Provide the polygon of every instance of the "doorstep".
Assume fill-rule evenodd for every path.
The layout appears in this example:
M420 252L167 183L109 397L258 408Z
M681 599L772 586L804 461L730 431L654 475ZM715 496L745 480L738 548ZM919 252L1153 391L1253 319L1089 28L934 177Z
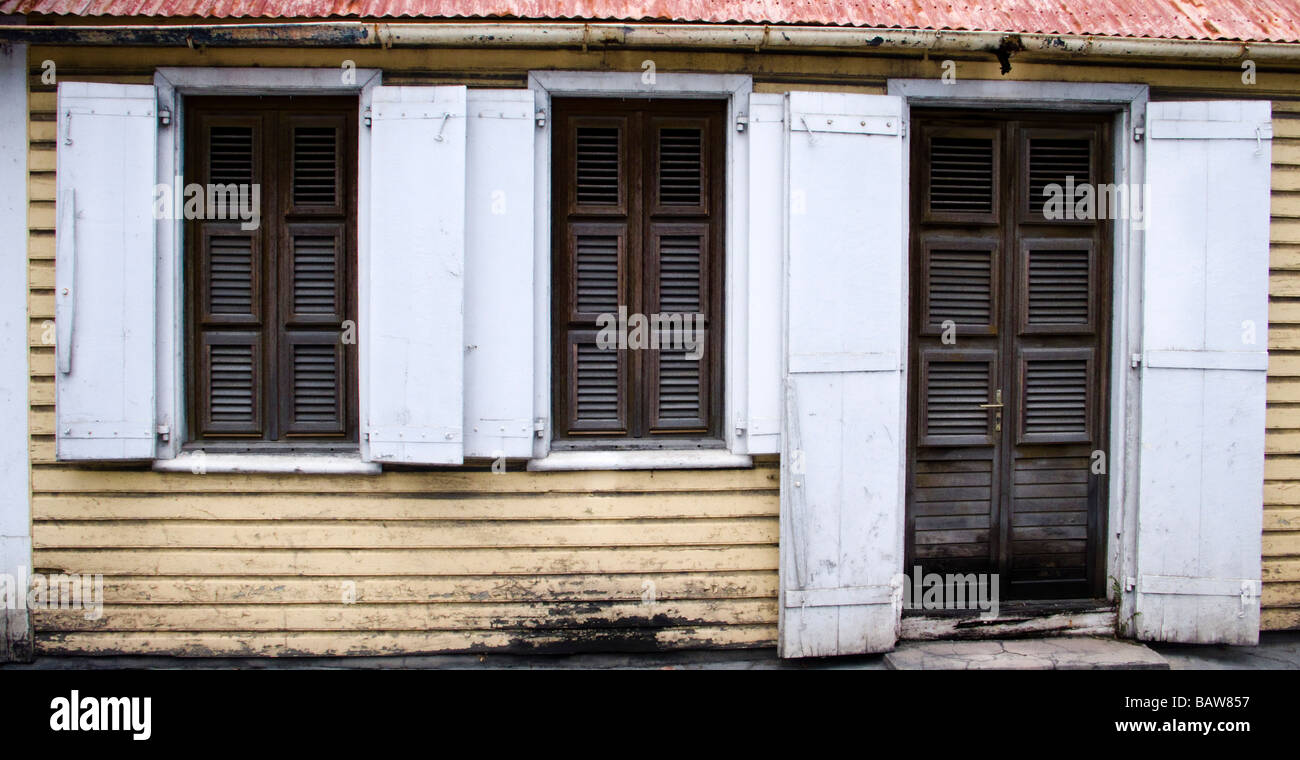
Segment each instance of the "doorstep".
M1060 636L1047 638L968 641L901 641L896 649L884 656L884 665L891 670L1094 670L1169 669L1169 663L1161 655L1142 644L1111 639L1076 636Z

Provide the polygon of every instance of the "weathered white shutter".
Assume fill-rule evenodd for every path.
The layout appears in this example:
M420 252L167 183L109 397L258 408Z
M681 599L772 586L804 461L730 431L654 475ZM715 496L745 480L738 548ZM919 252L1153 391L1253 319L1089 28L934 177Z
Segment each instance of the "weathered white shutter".
M363 385L364 455L373 462L457 464L462 462L463 337L466 147L466 88L462 86L430 87L380 87L374 89L371 107L369 227L370 247L361 275L368 279L368 298L362 318L360 351L367 378Z
M1152 102L1147 111L1147 181L1150 185L1144 261L1138 526L1135 631L1141 639L1184 642L1249 644L1257 642L1259 621L1270 207L1270 102Z
M56 457L61 460L151 459L155 453L155 237L154 202L157 121L154 86L68 82L58 87L56 239Z
M528 457L532 455L534 338L534 173L535 111L533 90L472 90L468 92L465 294L465 457Z
M748 412L746 442L748 454L771 454L780 452L782 397L782 328L785 173L784 94L750 94L747 135L749 146L749 195L748 318L746 322L748 359Z
M793 92L789 95L787 119L789 234L787 259L786 418L782 462L780 654L786 658L886 651L896 642L900 609L894 602L891 582L902 569L904 512L903 347L905 280L905 186L900 97Z

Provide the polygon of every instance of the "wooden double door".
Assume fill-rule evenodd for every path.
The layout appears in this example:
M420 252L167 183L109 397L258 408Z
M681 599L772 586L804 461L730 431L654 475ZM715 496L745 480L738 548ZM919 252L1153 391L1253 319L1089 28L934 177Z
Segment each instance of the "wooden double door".
M911 275L909 433L906 570L941 573L998 573L1001 599L1097 598L1103 594L1109 380L1110 208L1096 205L1096 192L1111 181L1107 119L1095 115L983 114L913 111Z

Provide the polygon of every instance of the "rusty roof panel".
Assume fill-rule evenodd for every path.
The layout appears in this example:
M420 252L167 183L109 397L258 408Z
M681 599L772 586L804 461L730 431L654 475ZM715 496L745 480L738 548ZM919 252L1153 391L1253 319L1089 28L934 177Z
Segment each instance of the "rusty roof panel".
M1300 42L1300 0L985 0L977 3L958 0L0 0L0 13L121 17L176 17L222 19L420 18L519 19L799 24L938 30L964 30L1193 39Z

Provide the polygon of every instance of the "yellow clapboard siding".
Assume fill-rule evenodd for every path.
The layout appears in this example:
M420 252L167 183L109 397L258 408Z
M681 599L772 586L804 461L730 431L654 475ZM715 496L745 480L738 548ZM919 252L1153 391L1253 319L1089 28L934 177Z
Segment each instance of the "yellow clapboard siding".
M1277 607L1271 608L1265 607L1261 612L1261 619L1260 628L1265 631L1280 630L1292 630L1300 628L1300 608Z
M1282 326L1270 326L1268 334L1268 349L1273 350L1300 350L1300 327Z
M1268 372L1268 377L1300 377L1300 354L1285 352L1280 352L1269 355Z
M1274 582L1289 582L1300 576L1300 557L1270 557L1266 556L1262 563L1262 578L1265 583Z
M1269 284L1269 292L1271 297L1282 297L1291 298L1300 297L1300 272L1285 270L1275 270L1270 273Z
M29 261L29 287L36 289L53 289L55 285L55 268L53 260Z
M29 296L29 318L42 320L54 318L54 296L52 292L40 292L32 291Z
M1285 530L1277 532L1270 532L1266 530L1263 536L1263 556L1268 557L1300 556L1300 530Z
M1300 483L1293 481L1265 481L1264 488L1264 504L1269 505L1300 505Z
M1279 244L1273 244L1270 249L1270 268L1275 272L1300 270L1300 246L1290 246Z
M399 631L480 630L505 627L529 630L570 629L621 622L626 625L645 626L658 616L680 625L763 625L776 618L776 601L771 599L745 599L741 600L698 600L599 602L495 603L276 605L186 605L104 606L102 616L88 620L84 609L36 610L34 624L39 630L80 631L145 631L161 628L168 630L250 632L299 631Z
M34 265L37 260L53 263L55 252L55 237L52 231L39 231L31 230L29 234L28 254Z
M1300 191L1300 167L1284 165L1275 165L1272 171L1271 188L1275 193L1279 191L1288 192Z
M1293 166L1300 165L1300 140L1292 139L1274 139L1272 147L1272 164L1277 165L1284 165Z
M36 435L55 435L55 428L54 411L53 407L41 407L37 408L33 408L29 411L28 422L29 434Z
M1265 531L1294 531L1300 534L1300 507L1294 508L1266 508L1264 512L1263 527ZM1267 501L1266 495L1266 503L1272 503Z
M55 338L54 320L49 319L30 320L28 327L28 347L49 346L54 346Z
M636 629L596 629L580 632L529 631L379 632L198 633L165 631L147 632L38 633L35 644L38 655L96 654L198 656L293 656L398 655L524 648L530 651L570 651L588 644L608 650L619 645L636 648L683 649L773 646L778 632L774 623L765 625L697 626Z
M594 601L773 598L777 595L778 573L770 571L760 571L600 575L456 576L364 577L353 579L285 577L246 578L106 577L103 581L104 604L300 604L341 603L346 599L359 603L440 602L515 602Z
M35 404L50 405L55 403L55 397L54 384L52 379L45 379L33 378L29 386L29 404Z
M1278 301L1278 296L1273 295L1268 307L1270 324L1300 324L1300 300Z
M402 495L376 494L366 499L344 494L270 494L257 496L214 494L191 495L182 499L171 495L89 496L36 494L33 500L33 519L40 521L77 520L375 520L394 521L417 520L589 520L776 517L780 507L777 493L724 492L593 494L536 494L504 496L493 494L432 498L412 498Z
M48 148L41 146L32 146L29 151L28 156L28 170L32 172L51 172L55 171L56 165L56 151L52 148Z
M772 570L777 569L777 546L602 548L372 549L361 551L330 549L104 549L98 550L34 549L34 566L66 572L123 575L292 575L335 576L510 574L553 575L571 574Z
M32 141L39 141L50 142L56 140L57 134L57 122L53 121L37 120L29 120L29 136Z
M1300 402L1300 379L1282 378L1269 377L1267 383L1267 400L1270 405L1275 404L1293 403ZM1274 407L1269 406L1270 413Z
M48 201L34 201L30 201L28 216L30 230L55 230L55 203Z
M359 520L316 522L253 521L237 522L189 521L151 521L37 522L32 526L33 549L70 548L197 548L240 549L262 546L269 549L474 548L561 547L700 546L776 544L778 531L776 518L729 518L723 519L552 522L540 520L520 521L426 520L397 523Z
M1300 454L1300 431L1283 431L1267 430L1265 436L1265 453Z
M1271 196L1271 213L1274 218L1281 217L1295 218L1300 216L1300 193L1292 192L1280 192L1275 189Z
M57 93L52 91L45 92L33 91L29 93L29 107L32 113L46 113L53 114L57 108Z
M210 494L221 493L338 493L348 494L411 493L427 494L480 492L497 494L562 492L569 493L630 492L653 493L688 491L773 491L779 487L779 473L775 467L709 471L618 471L541 473L525 472L500 473L455 471L395 472L379 476L288 477L271 474L238 475L140 472L136 471L97 471L70 469L36 470L33 474L33 490L37 492Z
M1287 114L1285 115L1275 115L1273 119L1273 133L1275 138L1300 138L1300 118Z
M1300 607L1300 582L1292 582L1290 583L1264 583L1262 590L1262 602L1265 607L1276 606L1289 606Z

